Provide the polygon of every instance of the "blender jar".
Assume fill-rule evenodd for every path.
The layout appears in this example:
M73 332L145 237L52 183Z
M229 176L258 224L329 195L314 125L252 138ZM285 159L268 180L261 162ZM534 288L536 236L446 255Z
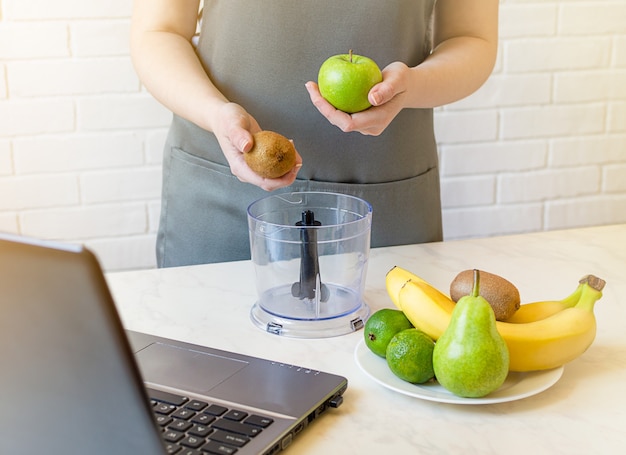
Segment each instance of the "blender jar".
M271 195L255 202L248 207L248 219L252 260L255 270L258 299L251 311L251 318L258 327L275 334L296 337L323 337L340 335L360 329L369 314L369 309L363 299L370 245L372 208L368 202L353 196L327 192L294 192Z

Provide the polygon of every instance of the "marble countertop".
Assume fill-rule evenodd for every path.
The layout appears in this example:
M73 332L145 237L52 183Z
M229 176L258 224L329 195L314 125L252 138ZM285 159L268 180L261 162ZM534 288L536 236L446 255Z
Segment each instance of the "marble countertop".
M296 339L270 334L253 325L248 314L256 299L253 264L249 261L107 274L107 278L125 326L131 329L340 374L348 378L349 386L342 406L327 413L307 428L293 443L287 452L301 454L339 453L344 454L396 453L441 454L626 454L626 224L590 228L373 249L370 254L365 296L371 311L393 306L385 291L385 273L395 265L409 269L445 291L457 273L466 269L477 268L499 274L518 286L523 302L562 298L569 294L583 275L594 274L606 280L603 297L595 306L598 329L594 343L582 356L566 365L561 379L546 391L530 397L504 403L466 406L428 401L398 393L381 386L361 371L354 359L355 348L364 335L362 330L337 337L317 339Z

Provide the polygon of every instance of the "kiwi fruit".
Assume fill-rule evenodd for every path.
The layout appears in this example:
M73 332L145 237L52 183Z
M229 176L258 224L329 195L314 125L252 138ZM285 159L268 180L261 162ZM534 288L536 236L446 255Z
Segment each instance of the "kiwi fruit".
M254 143L253 147L248 153L244 153L244 157L247 164L254 172L263 177L272 179L281 177L291 170L296 165L296 152L292 143L285 137L278 133L266 130L254 134Z
M521 301L518 289L510 282L501 276L480 270L479 295L488 301L494 311L495 316L497 321L505 321L512 316L519 309ZM456 302L461 298L472 293L474 281L474 274L473 270L466 270L461 272L455 277L450 286L450 297Z

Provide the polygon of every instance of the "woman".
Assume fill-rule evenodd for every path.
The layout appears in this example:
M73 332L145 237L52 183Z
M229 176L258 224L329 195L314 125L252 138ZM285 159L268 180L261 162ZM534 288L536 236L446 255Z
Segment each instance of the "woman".
M209 0L205 1L197 47L192 44L198 18L199 0L135 0L132 22L131 43L132 58L141 80L154 97L174 113L164 153L162 210L157 243L158 266L172 266L249 258L246 213L247 205L275 190L317 190L354 194L373 205L372 247L442 240L438 163L433 127L433 108L465 97L480 87L492 71L497 51L498 0L372 0L350 1L326 0ZM370 109L351 115L336 110L321 97L315 81L320 64L330 56L351 50L374 59L383 70L383 81L369 91ZM248 168L242 156L253 146L252 134L262 129L276 131L292 139L299 153L295 169L279 179L262 179Z

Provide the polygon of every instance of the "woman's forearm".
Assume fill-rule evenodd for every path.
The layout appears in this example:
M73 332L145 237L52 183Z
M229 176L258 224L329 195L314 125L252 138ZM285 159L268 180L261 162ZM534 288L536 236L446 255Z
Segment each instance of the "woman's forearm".
M168 1L136 0L131 31L131 57L138 76L149 92L161 103L173 112L205 129L210 130L215 121L213 115L227 100L215 87L204 70L191 43L191 39L195 31L197 9L189 6L187 10L179 10L178 14L158 15L155 9L168 7Z
M406 100L406 107L417 108L433 108L457 101L475 92L488 78L493 68L496 54L493 44L476 37L460 37L448 40L439 45L427 59L420 65L409 70L410 81L408 85L410 89Z
M437 0L434 18L434 47L432 53L422 64L410 69L409 93L406 102L406 107L435 107L459 100L469 95L479 88L491 74L497 56L498 38L498 0Z

